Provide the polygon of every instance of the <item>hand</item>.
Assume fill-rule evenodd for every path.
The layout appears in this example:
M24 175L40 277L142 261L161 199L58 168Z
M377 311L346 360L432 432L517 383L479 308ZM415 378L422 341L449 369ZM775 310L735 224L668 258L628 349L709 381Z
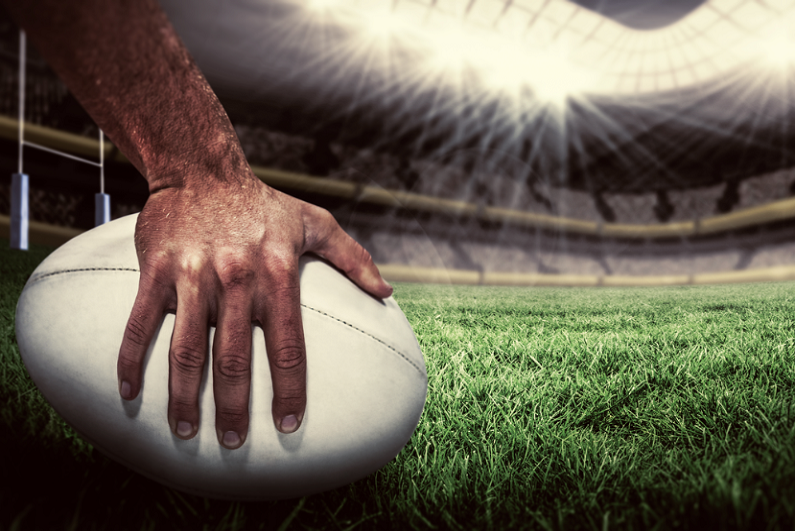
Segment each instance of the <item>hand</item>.
M247 435L252 321L264 330L274 389L272 410L277 429L287 434L299 428L305 409L305 352L299 300L298 256L311 251L331 261L363 289L378 297L390 296L392 290L379 274L368 253L343 232L329 213L268 188L252 174L227 114L156 1L110 2L99 0L0 0L89 114L149 182L150 197L138 219L136 243L141 273L139 289L121 346L118 363L119 391L124 399L134 399L141 390L143 358L165 311L177 312L169 355L170 368L168 418L173 433L186 440L197 433L199 420L198 395L202 369L206 361L209 325L217 326L212 350L217 437L226 448L238 448Z
M298 430L306 408L306 362L299 293L298 256L311 251L330 261L364 290L379 298L389 297L393 290L381 277L368 252L343 231L328 212L267 187L245 165L243 180L184 179L192 184L158 190L151 195L137 221L135 241L141 273L138 293L127 325L118 360L119 391L124 400L134 399L141 390L143 357L166 311L177 312L169 354L169 392L168 419L172 432L181 439L190 439L197 433L200 419L198 397L203 367L207 359L209 325L216 326L212 357L217 436L220 443L231 450L240 447L247 437L251 365L251 322L259 324L264 332L274 391L272 414L277 429L285 434Z

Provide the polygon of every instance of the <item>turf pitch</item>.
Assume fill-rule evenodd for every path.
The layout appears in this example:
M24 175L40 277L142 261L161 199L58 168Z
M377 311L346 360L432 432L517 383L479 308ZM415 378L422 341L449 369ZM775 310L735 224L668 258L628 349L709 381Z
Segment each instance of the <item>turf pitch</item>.
M397 284L395 296L416 331L430 373L428 402L416 433L398 458L376 473L348 487L298 500L252 503L218 501L182 494L150 481L109 460L86 444L52 411L27 377L14 340L14 308L26 278L50 250L37 247L26 253L12 250L0 239L0 478L0 529L610 529L762 529L793 528L795 518L795 283L659 288L492 288Z

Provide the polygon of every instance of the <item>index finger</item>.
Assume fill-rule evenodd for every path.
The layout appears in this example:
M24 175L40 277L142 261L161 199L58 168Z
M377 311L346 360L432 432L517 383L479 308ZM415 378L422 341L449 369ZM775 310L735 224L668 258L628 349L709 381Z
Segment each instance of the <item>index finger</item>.
M369 252L344 231L329 212L318 208L311 209L313 230L311 231L314 236L305 250L319 255L332 263L361 288L379 298L388 298L394 290L382 277Z
M126 326L117 362L117 372L119 392L123 399L132 400L138 396L142 385L142 366L149 346L168 306L168 295L164 292L162 284L158 283L151 274L146 274L142 271L137 295Z
M264 333L273 387L272 415L277 429L283 433L293 433L300 427L306 409L306 355L300 305L299 277L297 259L289 260L275 260L280 263L274 267L272 263L264 281L263 298L256 311L256 318L261 323Z

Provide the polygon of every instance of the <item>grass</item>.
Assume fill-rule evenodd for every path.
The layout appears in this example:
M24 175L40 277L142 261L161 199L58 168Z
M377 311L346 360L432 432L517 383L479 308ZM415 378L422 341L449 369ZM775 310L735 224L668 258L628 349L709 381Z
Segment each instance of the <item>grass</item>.
M382 470L348 487L299 500L253 503L216 501L182 494L154 483L105 458L79 439L46 405L27 377L14 342L13 309L26 277L47 252L44 248L21 254L0 241L0 446L4 451L0 463L0 529L567 529L793 529L795 520L795 283L626 289L499 288L397 285L395 296L414 327L427 360L430 394L420 425L404 451Z

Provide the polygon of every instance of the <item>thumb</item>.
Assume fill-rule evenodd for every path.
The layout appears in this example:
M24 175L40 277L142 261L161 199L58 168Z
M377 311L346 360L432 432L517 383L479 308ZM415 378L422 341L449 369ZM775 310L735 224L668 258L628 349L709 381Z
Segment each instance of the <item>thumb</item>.
M304 251L312 252L328 260L347 275L351 280L364 290L379 298L389 297L394 289L383 279L369 252L366 250L343 230L329 212L323 210L325 214L315 220L311 232L317 236Z

